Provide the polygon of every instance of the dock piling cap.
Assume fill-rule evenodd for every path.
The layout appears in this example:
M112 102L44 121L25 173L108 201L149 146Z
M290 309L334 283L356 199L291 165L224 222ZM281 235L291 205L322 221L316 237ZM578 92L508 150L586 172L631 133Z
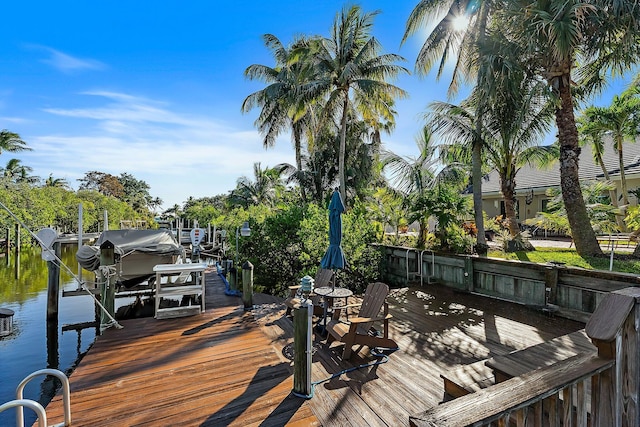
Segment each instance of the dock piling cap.
M14 311L10 309L6 308L0 308L0 318L12 317L14 315Z
M5 308L0 308L0 337L12 334L13 327L12 327L14 312L13 310Z

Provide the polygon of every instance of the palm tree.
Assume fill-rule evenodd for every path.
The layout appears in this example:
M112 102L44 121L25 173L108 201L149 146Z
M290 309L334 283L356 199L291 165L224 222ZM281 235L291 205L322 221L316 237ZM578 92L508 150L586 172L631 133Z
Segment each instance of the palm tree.
M11 152L28 151L32 149L26 146L27 143L21 139L19 135L16 133L11 132L5 129L0 131L0 154L4 151Z
M418 74L427 75L438 59L440 60L437 77L439 78L451 56L457 55L449 89L450 97L457 92L462 77L470 78L475 75L477 89L486 87L484 83L488 72L473 62L479 58L480 46L484 45L488 24L497 6L498 1L486 0L480 2L449 0L421 0L412 11L407 21L406 28L402 43L410 36L421 30L423 26L438 20L423 45L416 60L416 70ZM471 147L472 157L472 179L474 218L478 232L476 249L480 255L486 255L487 251L482 206L482 143L481 132L482 116L486 103L479 102L474 116L478 117ZM460 21L468 20L466 28L459 26ZM483 101L485 97L478 97Z
M577 125L579 137L579 144L582 147L588 144L592 151L594 162L599 165L607 182L611 182L609 172L603 158L604 152L604 142L605 130L595 121L592 113L587 110L582 112L581 116L577 118ZM612 186L609 193L612 206L618 208L618 198L616 188ZM624 229L625 223L622 216L617 216L617 222L620 229Z
M432 138L432 134L429 128L425 126L419 136L415 140L419 153L417 157L403 157L388 151L383 153L382 160L384 167L390 170L392 179L397 185L398 190L406 197L418 200L424 197L425 193L431 189L435 183L436 171L438 166L437 147ZM422 248L425 246L428 227L428 216L421 213L415 216L419 224L419 233L417 247ZM414 213L416 209L411 209Z
M231 202L247 207L250 205L266 204L273 205L276 199L277 191L283 186L281 178L284 169L272 168L268 168L262 169L260 162L254 163L254 181L245 176L240 177L237 181L236 189L232 191L229 197Z
M55 187L60 188L69 189L70 187L67 180L63 178L53 178L53 174L50 174L48 178L45 181L45 186L48 187Z
M371 34L374 18L379 12L363 13L359 5L344 9L335 18L331 32L331 38L326 40L320 45L318 55L319 79L313 83L317 90L328 95L324 110L324 118L335 117L340 124L340 142L338 154L338 170L340 185L340 190L343 200L347 201L345 164L346 152L347 126L349 118L355 117L354 107L369 107L369 114L379 117L378 122L393 120L394 113L392 106L393 99L407 96L405 91L386 81L397 77L399 73L408 72L405 68L394 63L405 59L396 54L380 54L382 47Z
M531 71L547 82L557 100L556 121L560 146L560 169L562 193L577 252L581 255L603 254L589 220L579 181L578 169L580 148L574 112L574 97L572 90L574 76L580 77L579 88L586 94L603 86L603 76L609 71L621 73L637 62L640 55L637 36L640 32L640 18L636 2L605 0L594 0L587 2L569 0L560 2L548 0L523 0L506 3L504 9L505 15L500 24L510 29L509 35L523 47L523 60ZM580 58L580 68L576 70L577 58Z
M34 170L30 167L22 164L20 159L13 158L9 160L4 168L0 168L0 172L2 172L3 176L8 178L12 181L17 183L20 182L34 183L39 179L28 175Z
M611 135L615 151L618 155L619 168L621 181L621 195L622 203L625 207L629 204L624 162L623 149L624 142L629 142L634 143L638 132L640 109L640 98L634 97L631 92L626 92L621 95L614 96L612 103L609 107L599 107L593 106L586 108L583 114L585 119L589 124L589 130L594 133L599 133L601 137L606 134Z
M483 131L482 144L486 166L497 171L500 177L502 195L504 200L507 225L511 236L514 237L520 232L516 217L515 206L516 175L525 164L545 165L557 159L553 146L543 147L538 145L549 128L553 111L543 95L543 86L538 82L529 80L520 75L520 84L512 84L518 79L513 75L499 92L501 96L491 102L489 108L484 111L482 127ZM483 95L480 91L475 91L469 101L459 106L442 102L435 102L430 105L431 111L427 117L432 126L441 134L447 143L442 145L443 156L445 160L469 161L468 155L469 145L474 144L477 119L472 114L478 101L477 97ZM497 80L501 74L493 72Z
M242 111L247 112L256 107L261 107L261 111L255 123L264 138L263 143L265 148L272 147L280 133L291 128L295 152L297 170L302 170L302 138L312 126L311 121L314 115L309 113L312 106L312 99L301 90L307 82L313 79L314 68L311 61L313 48L318 43L304 37L297 39L289 49L275 36L270 34L264 34L263 39L266 47L271 51L276 63L274 67L257 64L250 65L245 71L245 76L251 80L258 79L268 84L265 88L247 96L242 105ZM306 200L305 189L301 187L302 198Z

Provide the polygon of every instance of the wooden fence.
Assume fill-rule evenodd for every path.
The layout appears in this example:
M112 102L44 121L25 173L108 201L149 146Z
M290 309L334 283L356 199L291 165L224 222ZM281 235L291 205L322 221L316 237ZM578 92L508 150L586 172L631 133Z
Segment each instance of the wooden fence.
M410 282L425 285L436 282L464 291L502 299L531 306L546 311L554 312L565 317L586 322L608 293L631 286L640 286L640 276L632 274L589 270L554 264L542 265L524 261L515 261L485 258L474 256L452 255L399 247L379 246L385 257L383 279L390 284L406 286Z

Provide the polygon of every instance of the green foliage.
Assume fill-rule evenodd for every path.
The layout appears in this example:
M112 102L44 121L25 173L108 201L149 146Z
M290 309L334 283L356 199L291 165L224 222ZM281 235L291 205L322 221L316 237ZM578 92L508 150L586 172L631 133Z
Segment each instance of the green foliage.
M590 182L582 183L582 192L590 221L595 232L602 234L606 234L620 232L616 221L616 214L619 214L620 210L611 205L608 197L607 192L614 188L613 184L609 182L594 181ZM571 235L571 231L562 196L558 189L547 190L547 195L552 197L547 206L547 212L541 212L534 218L526 220L525 223L539 228Z
M292 203L273 210L263 205L253 206L248 209L237 208L228 214L220 217L221 222L215 224L219 228L229 230L227 239L229 248L228 256L235 258L235 229L245 220L250 221L251 237L239 237L239 255L240 263L248 259L254 266L254 284L257 291L285 296L288 287L299 282L304 275L314 276L328 245L328 209L315 204L301 205ZM363 291L367 284L379 278L380 272L381 253L371 244L379 242L377 227L370 221L365 205L356 199L354 207L342 216L344 231L342 245L348 264L347 270L337 272L337 279L341 286L345 286L357 292Z
M640 206L632 206L627 209L627 214L625 218L625 222L630 232L631 231L635 231L640 230Z
M83 231L87 232L103 230L103 213L105 209L109 214L110 228L116 228L122 219L138 219L145 220L151 223L153 219L150 213L137 213L127 203L91 190L71 191L62 187L51 186L35 187L25 183L15 183L3 177L0 187L0 201L28 227L35 232L43 227L53 227L62 232L77 232L78 226L78 204L83 203ZM0 227L13 229L15 221L6 211L0 209ZM31 244L31 238L28 233L22 233L23 244Z
M470 200L461 195L457 187L440 183L433 188L432 191L425 193L411 202L413 207L414 211L421 211L425 217L433 216L437 222L436 235L440 241L439 248L448 251L461 250L466 253L471 245L466 246L465 232L459 224L466 216L470 215L471 211Z

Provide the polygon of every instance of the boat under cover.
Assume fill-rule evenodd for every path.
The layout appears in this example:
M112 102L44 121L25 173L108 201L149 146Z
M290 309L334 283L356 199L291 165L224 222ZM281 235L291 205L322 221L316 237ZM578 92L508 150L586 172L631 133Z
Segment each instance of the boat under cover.
M118 281L126 287L133 286L153 276L153 267L158 264L170 264L175 262L178 256L184 256L184 249L177 242L170 231L165 229L150 229L144 230L124 229L122 230L109 230L102 233L94 245L84 245L77 251L76 256L78 262L85 270L94 271L99 270L100 262L100 247L104 242L108 241L114 245L114 251L117 255L116 266Z

